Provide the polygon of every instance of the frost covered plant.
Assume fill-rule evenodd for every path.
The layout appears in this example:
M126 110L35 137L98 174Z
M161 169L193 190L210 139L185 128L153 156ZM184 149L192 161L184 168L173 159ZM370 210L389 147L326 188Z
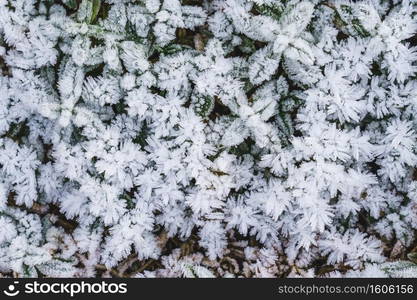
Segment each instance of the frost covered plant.
M0 272L2 276L97 277L101 276L140 277L193 277L376 276L417 277L415 265L409 259L417 254L417 1L271 0L0 0Z

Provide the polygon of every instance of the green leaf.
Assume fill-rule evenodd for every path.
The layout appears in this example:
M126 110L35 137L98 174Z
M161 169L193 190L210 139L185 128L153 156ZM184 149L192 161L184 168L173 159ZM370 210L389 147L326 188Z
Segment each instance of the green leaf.
M197 114L204 118L209 116L212 111L213 110L215 101L213 97L208 96L204 95L199 95L195 97L194 96L193 102L194 100L194 109Z
M395 262L390 262L382 264L381 269L391 277L400 277L408 276L412 275L412 277L417 277L417 266L415 263L408 261L397 261Z
M37 272L35 267L33 266L29 266L25 264L23 264L23 273L20 275L24 278L31 278L38 277L38 272Z
M83 0L81 3L77 13L77 18L79 22L85 22L89 24L93 23L97 16L99 12L101 4L101 0Z
M93 0L92 12L90 20L91 20L91 24L95 20L99 12L101 5L101 0Z
M407 256L409 260L417 264L417 252L412 252L411 254L410 252Z
M259 5L255 5L256 10L262 15L265 15L271 17L276 20L280 20L281 16L282 17L284 10L284 6L280 3L281 4L273 5L264 5L266 4Z
M75 0L65 0L63 1L64 5L65 5L69 8L73 10L77 9L77 1Z
M167 55L174 54L184 50L192 49L192 48L186 45L174 44L170 44L168 45L163 47L155 45L154 47L153 45L153 50L158 51L156 52L161 53Z

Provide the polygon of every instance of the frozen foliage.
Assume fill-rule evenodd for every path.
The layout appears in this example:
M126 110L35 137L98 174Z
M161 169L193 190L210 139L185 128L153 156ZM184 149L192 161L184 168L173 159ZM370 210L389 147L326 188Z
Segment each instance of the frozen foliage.
M406 259L406 253L416 253L417 204L417 2L410 0L325 1L283 0L0 0L0 272L5 276L93 277L98 276L176 277L376 276L417 277L416 266Z

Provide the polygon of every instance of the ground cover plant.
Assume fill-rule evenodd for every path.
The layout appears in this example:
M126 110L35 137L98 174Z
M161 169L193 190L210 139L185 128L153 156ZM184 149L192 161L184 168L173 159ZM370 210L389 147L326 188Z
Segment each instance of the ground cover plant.
M269 0L0 0L0 273L6 277L383 277L417 277L417 1L408 0L329 1Z

